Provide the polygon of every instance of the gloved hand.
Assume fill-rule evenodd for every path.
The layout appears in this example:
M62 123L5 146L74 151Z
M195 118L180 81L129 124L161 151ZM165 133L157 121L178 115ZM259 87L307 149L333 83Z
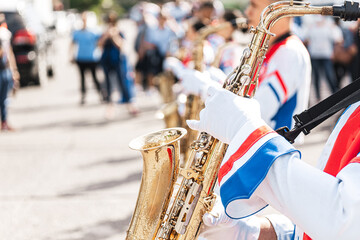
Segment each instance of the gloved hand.
M178 79L186 69L186 68L180 60L174 57L167 57L164 61L163 66L164 70L171 71Z
M210 87L208 91L208 96L205 102L205 108L200 113L200 120L187 120L187 123L190 128L201 132L202 131L206 132L223 142L229 144L237 133L245 124L254 122L258 123L259 121L263 122L260 112L260 106L256 100L237 96L229 91L221 88L216 88Z
M185 95L186 94L193 94L199 96L204 100L205 100L208 88L212 86L220 88L221 86L220 84L212 80L210 75L209 72L202 72L191 69L186 69L183 73L180 78L181 78L181 83L183 87Z
M208 240L231 239L240 239L253 240L258 239L260 232L260 223L257 217L250 217L242 219L237 220L229 218L224 212L224 208L222 204L219 196L217 196L215 204L211 212L207 213L203 216L203 220L204 224L201 232L199 237L204 238Z
M221 69L211 66L207 68L205 72L207 72L209 73L212 80L216 82L220 83L220 85L224 85L223 84L227 76L226 75Z

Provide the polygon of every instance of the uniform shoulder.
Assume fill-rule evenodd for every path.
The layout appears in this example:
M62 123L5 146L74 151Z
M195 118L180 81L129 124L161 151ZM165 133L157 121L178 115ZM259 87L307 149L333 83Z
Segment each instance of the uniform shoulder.
M278 50L276 55L286 57L284 58L291 59L295 59L304 58L308 59L310 57L308 52L305 46L301 40L296 36L290 36L286 41L286 43L281 46Z
M304 44L301 40L300 38L295 35L291 35L286 41L286 44L284 44L284 48L288 49L286 50L291 50L296 52L297 51L307 51L307 50Z

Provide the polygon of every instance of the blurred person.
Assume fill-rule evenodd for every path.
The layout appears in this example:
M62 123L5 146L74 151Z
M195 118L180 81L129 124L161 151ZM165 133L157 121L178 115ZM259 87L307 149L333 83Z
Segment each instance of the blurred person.
M189 2L182 0L177 0L173 1L170 1L166 3L162 6L163 11L165 11L168 15L172 17L179 23L183 22L184 20L190 16L191 12L191 5Z
M341 83L343 79L350 71L351 62L357 52L357 50L356 46L354 42L355 39L354 34L348 27L343 25L343 22L340 21L340 19L335 19L335 21L336 25L340 28L343 36L343 41L335 44L334 47L334 60L333 58L335 72L337 81L337 87L339 88L341 87Z
M5 15L0 12L0 103L1 125L1 131L13 131L14 129L8 124L7 107L6 101L8 94L11 89L15 90L18 86L20 77L17 67L15 57L11 45L11 39L12 35L10 31L7 29L7 25L5 19Z
M131 88L132 82L128 81L127 74L128 69L124 68L125 64L121 61L126 61L126 57L122 50L122 46L124 38L124 35L122 34L117 26L118 16L116 12L111 12L106 16L106 21L108 25L107 30L103 33L98 42L98 46L100 46L103 50L101 58L101 62L104 71L106 84L106 94L105 98L106 102L111 103L111 92L112 94L111 77L112 72L116 76L117 82L119 86L122 98L119 102L125 105L128 111L131 115L135 115L138 113L138 109L135 106L132 101L133 95Z
M187 26L188 24L187 30L183 39L181 39L179 46L178 51L173 54L173 56L169 56L165 58L163 65L163 69L166 71L171 71L179 80L181 77L181 73L182 75L187 68L193 68L193 54L195 42L199 35L199 31L205 27L206 27L202 22L195 19L191 20L187 22ZM209 45L205 45L204 48L204 58L207 59L208 53L213 51ZM211 54L210 59L211 60L213 59L213 54ZM209 63L210 61L204 60Z
M136 4L130 9L129 14L129 18L134 21L135 21L137 26L138 26L138 33L144 26L149 25L156 25L157 23L157 17L160 12L160 7L156 4L148 2L143 2L143 1Z
M359 19L356 25L354 30L353 28L354 38L354 46L356 49L356 53L353 58L350 65L350 70L352 82L360 78L360 67L359 69L360 63L360 21Z
M269 48L259 73L259 85L255 98L259 101L261 108L261 116L269 126L275 129L285 126L291 129L294 124L293 115L299 113L308 107L311 78L311 65L309 53L300 39L295 35L291 31L292 18L284 18L279 21L271 28L271 32L276 36L269 39ZM258 0L251 0L244 14L248 17L248 24L255 27L258 25L260 16L263 9L268 5L277 1L271 0L262 1ZM302 139L298 138L300 143Z
M212 1L205 1L198 4L200 4L196 10L195 8L195 11L194 16L198 18L203 24L207 25L211 23L212 22L215 15L215 9L214 5Z
M144 65L143 64L143 50L145 42L145 34L148 27L147 19L146 14L144 9L145 7L143 2L140 2L131 8L130 11L129 15L131 19L135 21L137 26L137 34L135 40L134 49L137 55L137 61L135 65L135 80L136 84L142 85L144 81L143 78L143 73L142 75Z
M151 26L146 29L144 37L144 41L139 50L139 60L138 69L142 72L143 78L143 87L145 91L153 87L153 77L163 71L163 62L165 58L169 53L170 47L171 42L176 39L176 34L168 27L167 22L167 16L161 12L160 12L158 16L158 26Z
M189 26L186 32L185 38L183 39L182 39L179 51L177 57L182 61L185 66L189 67L189 64L192 62L193 58L194 44L199 35L199 31L207 26L200 21L194 21L196 22L190 21L192 22L188 22ZM204 48L204 54L207 54L205 50Z
M136 73L135 76L135 80L136 84L140 85L144 90L146 87L147 81L145 80L146 76L146 60L145 54L147 47L147 43L145 37L148 30L151 26L156 26L158 23L157 17L161 10L159 6L153 3L145 2L140 2L130 9L130 18L136 22L137 26L137 33L134 46L137 57L137 61L135 65L135 69Z
M199 1L195 1L193 2L193 6L194 16L197 17L206 24L210 24L211 23L215 20L215 21L219 18L224 15L225 11L224 5L222 1L220 0L201 0Z
M100 59L100 54L97 54L97 43L100 37L100 35L91 30L87 28L87 12L83 12L81 15L82 22L83 24L81 30L74 31L72 35L72 41L70 47L70 51L71 61L76 63L79 69L80 73L81 98L80 103L82 106L85 102L86 96L86 83L85 74L88 69L91 72L94 84L97 90L100 95L100 101L104 100L104 95L101 88L99 81L96 74L96 69Z
M212 1L213 3L215 13L214 11L214 13L216 18L218 18L224 15L225 11L226 11L223 3L221 0L214 0Z
M264 240L289 239L309 240L313 239L340 240L358 240L360 232L359 226L360 222L360 189L359 185L360 177L360 101L348 106L341 116L326 143L316 167L310 165L301 160L300 152L293 147L286 139L279 135L261 119L260 106L256 99L250 99L238 96L229 91L219 88L210 88L205 103L205 107L200 114L200 120L187 121L190 128L200 132L206 132L222 142L229 144L218 174L218 186L221 199L217 198L215 205L210 213L206 213L203 217L204 226L199 236L208 240L229 239L260 239ZM269 205L281 213L261 216L254 215Z
M286 126L291 129L294 124L293 115L299 113L308 107L311 77L311 66L309 53L300 39L291 32L290 28L292 20L291 18L283 18L270 30L277 36L270 38L269 47L259 73L259 85L255 97L261 105L261 116L269 126L275 129ZM197 88L189 89L193 94L198 93L206 96L206 90L212 85L205 74L193 73L189 72L189 74L183 76L184 85L189 87L194 86L198 86ZM258 26L261 13L264 8L274 1L272 0L251 0L245 12L248 19L249 26ZM302 143L302 137L299 137L297 143ZM193 82L199 82L197 85Z
M222 44L214 47L214 51L215 57L214 61L212 63L213 66L217 67L221 70L227 75L231 73L235 67L239 64L242 53L245 47L245 44L241 44L233 39L233 33L238 30L234 27L234 23L238 18L243 17L242 13L236 10L227 10L219 20L219 24L227 22L231 23L231 24L223 28L216 33L222 40ZM245 29L241 29L242 32L246 31Z
M212 53L214 59L221 45L222 47L226 42L230 40L232 34L235 29L231 26L229 25L220 29L215 33L209 35L206 40L207 44L209 44L212 49ZM219 19L217 19L216 23L210 24L208 25L211 26L215 26L222 23L226 22L230 22L236 18L235 15L229 15L233 13L229 11L226 14Z
M189 127L200 132L206 132L223 142L229 145L218 174L218 183L221 200L217 201L212 211L203 217L205 227L200 235L208 240L227 239L297 239L301 240L318 239L358 239L360 232L358 226L360 222L359 214L360 210L359 200L360 196L359 180L360 162L360 102L350 105L342 115L327 142L318 164L318 169L307 164L300 160L300 153L283 138L276 133L261 117L262 105L254 99L240 97L226 90L220 88L209 87L205 107L201 112L199 121L193 120L187 122ZM251 12L261 11L273 1L251 0L247 13L251 21ZM254 215L269 204L283 214L260 216ZM293 68L300 68L291 58L278 62L285 65L292 74L292 78L297 78ZM275 48L276 40L270 42L270 52Z
M215 27L227 22L232 23L228 25L225 25L215 33L211 34L204 40L203 49L204 63L208 69L214 64L214 60L219 61L216 66L226 74L229 74L237 65L240 59L243 47L233 41L232 36L235 30L233 23L242 14L235 11L228 10L219 20L219 22L213 25ZM199 33L205 26L202 22L198 20L190 26L186 34L186 38L182 42L183 47L179 55L181 60L185 66L183 67L192 68L192 57L195 40L199 37ZM176 72L183 73L183 70L172 69ZM167 64L164 64L167 68L172 67ZM227 44L232 42L234 44Z
M319 16L307 16L311 19L310 24L306 25L306 31L304 34L304 39L307 45L310 54L312 67L313 71L313 77L315 89L316 97L318 101L321 99L320 88L320 81L322 70L325 74L326 81L332 93L336 92L338 90L335 72L332 60L334 55L334 44L340 44L343 40L342 34L340 29L336 26L331 18L323 16Z

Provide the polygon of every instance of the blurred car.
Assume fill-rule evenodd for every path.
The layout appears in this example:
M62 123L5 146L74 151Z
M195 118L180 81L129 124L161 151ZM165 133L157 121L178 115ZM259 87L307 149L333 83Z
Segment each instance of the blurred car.
M12 45L20 75L20 85L25 86L31 83L38 85L40 84L40 80L38 72L38 64L37 53L38 51L36 42L37 40L35 35L26 28L24 21L20 14L15 11L13 12L4 12L7 25L12 34Z
M20 73L20 86L26 86L30 84L40 85L46 77L51 77L53 74L52 66L48 64L47 57L46 57L50 44L45 34L38 36L27 28L23 16L16 11L3 11L6 21L8 28L12 33L12 45L19 73Z

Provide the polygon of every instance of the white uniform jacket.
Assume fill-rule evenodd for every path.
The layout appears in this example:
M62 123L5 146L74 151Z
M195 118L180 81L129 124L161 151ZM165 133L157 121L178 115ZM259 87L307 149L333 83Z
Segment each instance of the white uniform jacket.
M246 123L231 142L220 169L218 178L221 198L227 215L232 218L242 218L254 214L269 204L289 218L294 224L289 232L288 224L273 222L278 239L350 240L360 239L360 118L360 101L349 107L342 115L327 142L319 161L318 169L300 161L300 153L282 137L275 132L262 121Z
M259 74L259 87L255 95L260 104L262 117L268 125L274 129L285 126L291 129L293 122L292 116L306 109L308 102L311 78L311 64L309 54L300 39L294 35L286 35L279 38L277 42L271 47L267 53Z

